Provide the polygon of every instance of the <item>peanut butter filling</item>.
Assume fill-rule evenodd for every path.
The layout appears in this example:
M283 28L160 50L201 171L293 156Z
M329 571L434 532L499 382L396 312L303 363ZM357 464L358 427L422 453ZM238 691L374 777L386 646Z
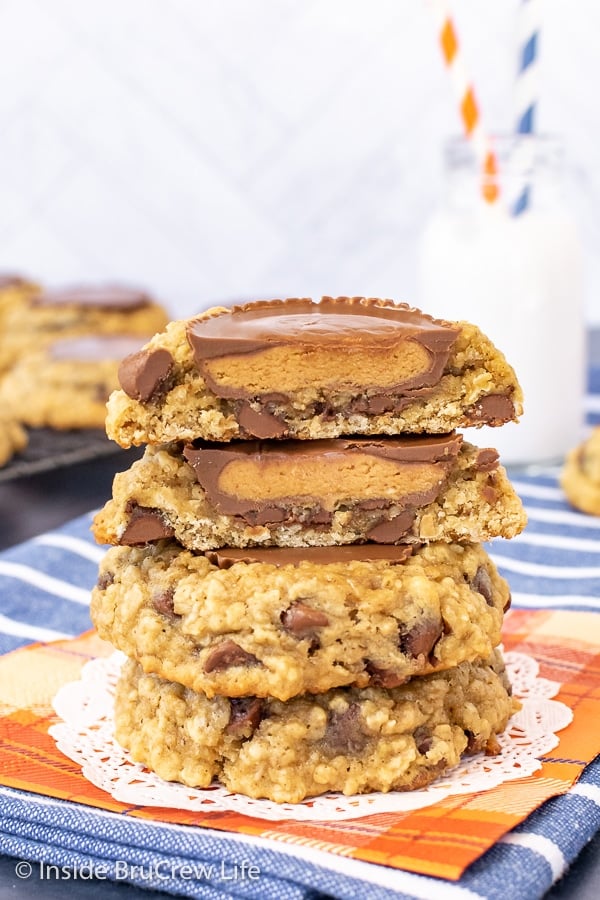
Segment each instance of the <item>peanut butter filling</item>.
M241 398L274 393L288 394L303 390L310 384L317 384L324 390L356 389L367 383L371 388L396 389L402 386L411 387L424 385L433 367L433 356L424 346L412 339L405 339L393 348L379 349L371 347L348 350L334 347L324 349L276 347L251 354L234 355L203 361L203 375L211 388L218 396Z
M377 458L366 454L354 453L349 456L332 454L317 460L299 457L287 463L278 460L266 461L243 459L230 462L222 471L217 484L219 493L238 500L279 501L318 501L322 508L332 510L345 501L379 499L402 504L416 495L430 495L432 491L436 493L446 474L444 467L437 463L405 463Z
M327 514L345 504L365 504L370 508L396 506L404 509L423 505L434 500L442 488L461 446L461 435L435 437L365 438L322 440L306 442L240 442L224 446L197 442L184 448L184 456L193 469L211 504L221 513L259 521L256 517L261 512L285 514L290 508L307 506Z

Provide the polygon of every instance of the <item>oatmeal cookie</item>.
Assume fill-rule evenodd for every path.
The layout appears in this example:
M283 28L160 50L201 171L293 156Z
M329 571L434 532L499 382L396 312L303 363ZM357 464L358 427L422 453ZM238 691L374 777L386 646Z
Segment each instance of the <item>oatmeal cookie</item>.
M600 427L596 427L585 441L568 453L561 475L561 485L569 502L579 510L592 515L600 516Z
M488 657L499 642L503 613L511 601L508 587L482 546L437 543L421 547L373 545L352 545L343 547L228 549L196 554L165 541L142 548L113 547L100 564L98 583L92 594L91 614L100 636L139 662L144 670L211 696L271 696L281 700L306 692L321 692L342 685L395 687L413 676L454 667L459 663Z
M12 310L26 305L29 299L40 292L39 286L30 280L25 278L20 275L11 273L0 273L0 333L3 339L5 330L5 319Z
M159 536L172 535L187 549L204 550L220 547L334 545L368 541L384 543L441 541L486 541L498 536L509 538L520 532L527 520L520 500L510 484L494 450L475 448L456 435L429 437L415 436L268 442L199 443L146 448L143 458L115 477L112 498L95 518L93 530L99 543L134 545L148 541L159 523Z
M123 446L201 439L222 442L238 438L317 439L360 434L447 433L463 426L498 425L518 419L522 411L522 393L513 371L499 351L474 325L436 320L404 304L370 298L324 297L319 304L307 299L260 301L242 306L214 308L191 320L171 323L163 334L156 335L141 352L124 361L120 372L121 388L109 400L107 434Z
M86 285L56 290L32 291L26 302L13 305L7 313L3 323L4 333L0 348L0 371L11 368L24 353L35 352L58 340L86 335L138 335L140 345L166 326L168 319L166 311L161 304L139 289L115 285Z
M402 686L388 690L378 687L334 689L322 694L301 696L284 702L254 697L235 700L222 696L211 698L145 672L133 661L127 661L117 686L115 708L116 737L132 756L168 781L179 781L193 787L207 787L217 778L231 791L279 802L295 802L333 790L349 795L374 791L409 790L423 787L454 767L463 755L484 751L490 755L499 751L498 737L519 705L513 701L499 653L491 659L480 663L465 662L450 670L414 679Z
M0 382L0 404L9 403L17 410L19 421L30 427L50 427L58 430L104 428L107 398L117 385L118 366L122 358L143 342L144 337L132 335L97 335L66 338L24 354Z

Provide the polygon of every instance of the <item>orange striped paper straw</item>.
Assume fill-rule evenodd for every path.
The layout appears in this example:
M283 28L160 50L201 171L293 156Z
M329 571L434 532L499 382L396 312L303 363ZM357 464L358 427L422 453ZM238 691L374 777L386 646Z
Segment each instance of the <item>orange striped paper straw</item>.
M443 57L447 68L450 73L459 105L460 114L466 136L471 142L482 172L482 195L489 204L495 202L499 196L497 160L488 137L483 128L481 115L472 84L468 76L463 56L461 52L456 31L446 3L441 0L431 0L431 5L436 20Z

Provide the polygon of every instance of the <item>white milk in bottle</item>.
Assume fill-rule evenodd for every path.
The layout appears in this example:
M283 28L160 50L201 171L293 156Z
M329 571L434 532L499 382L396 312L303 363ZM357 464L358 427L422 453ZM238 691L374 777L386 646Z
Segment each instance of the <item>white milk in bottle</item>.
M469 144L462 140L451 141L446 148L447 192L445 206L433 216L421 240L419 259L419 306L432 315L452 319L465 319L479 326L503 353L514 368L524 393L524 412L520 423L466 431L466 437L480 446L496 446L502 462L516 464L558 460L582 438L586 350L583 313L582 254L576 227L563 204L560 190L562 153L559 143L551 138L517 136L494 141L498 159L500 195L496 203L486 203L482 197L482 181Z

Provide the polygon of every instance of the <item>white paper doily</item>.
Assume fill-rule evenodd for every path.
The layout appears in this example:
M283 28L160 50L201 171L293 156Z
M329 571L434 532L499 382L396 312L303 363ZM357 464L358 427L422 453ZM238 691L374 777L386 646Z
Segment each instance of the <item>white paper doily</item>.
M231 811L271 821L288 819L317 821L347 819L382 813L410 811L430 805L450 795L485 791L505 781L526 777L542 767L539 758L558 744L556 733L572 722L572 711L562 703L553 700L561 685L538 676L538 663L528 655L511 652L503 654L515 696L523 703L522 709L512 717L506 730L499 738L501 753L493 758L482 754L465 758L458 766L426 788L409 792L376 793L352 796L330 793L296 804L280 804L267 800L255 800L214 785L206 789L193 789L177 783L166 782L140 764L131 761L126 751L115 741L113 731L113 692L125 656L117 652L107 658L93 660L83 668L80 680L64 685L53 700L54 710L63 721L48 729L62 753L81 766L83 776L118 801L131 805L173 808L195 811Z

